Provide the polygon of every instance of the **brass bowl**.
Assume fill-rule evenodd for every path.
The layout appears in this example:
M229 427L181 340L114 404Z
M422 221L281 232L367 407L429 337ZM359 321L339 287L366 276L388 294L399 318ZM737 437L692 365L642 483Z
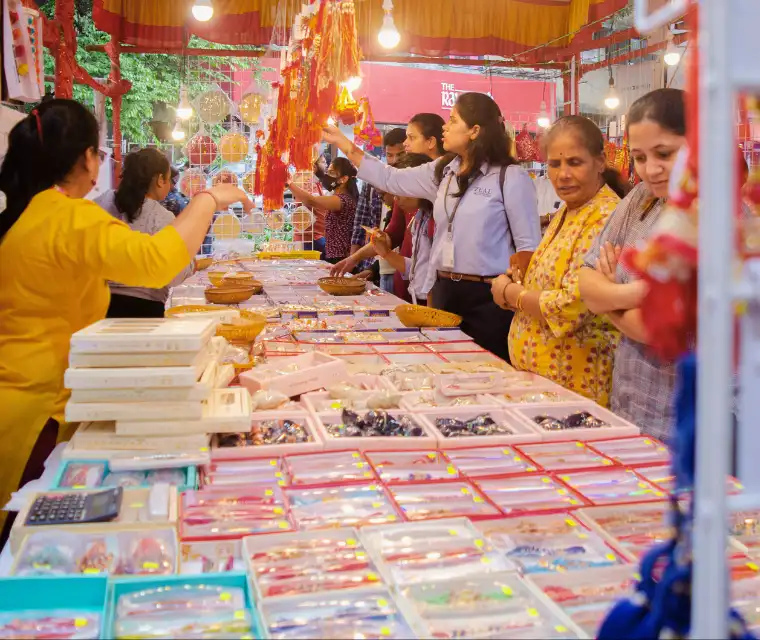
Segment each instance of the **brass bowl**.
M366 281L354 278L334 277L325 277L320 279L316 282L320 288L327 293L332 295L341 296L360 295L366 290Z
M441 310L425 306L405 304L397 306L395 310L396 315L405 327L416 328L455 327L459 326L463 320L461 316Z
M205 257L201 258L195 258L195 265L196 271L201 271L206 269L213 264L213 258L209 257Z
M207 287L204 293L208 303L215 304L237 304L246 301L254 295L254 286L238 286Z

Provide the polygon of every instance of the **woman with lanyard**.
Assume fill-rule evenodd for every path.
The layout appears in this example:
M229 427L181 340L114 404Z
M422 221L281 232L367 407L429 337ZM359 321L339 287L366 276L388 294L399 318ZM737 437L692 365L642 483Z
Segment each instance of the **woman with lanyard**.
M406 257L392 250L392 240L387 233L380 231L373 232L372 243L378 255L389 262L409 283L409 292L414 304L426 304L428 295L435 282L435 272L428 268L433 235L432 212L433 205L430 201L418 198L397 196L394 203L403 214L412 216L410 224L410 233L412 237L412 258ZM412 168L433 162L426 154L406 153L395 166L400 169Z
M509 359L507 340L513 313L497 306L491 297L490 282L514 263L524 272L541 238L535 190L530 176L518 166L509 152L509 142L498 105L485 94L465 93L460 95L444 130L443 142L447 154L435 162L411 169L393 169L364 154L334 126L324 127L324 139L339 148L359 169L358 176L383 191L397 195L421 198L434 202L435 233L431 253L431 268L437 271L436 283L432 291L433 305L464 317L461 329L482 346L505 360Z

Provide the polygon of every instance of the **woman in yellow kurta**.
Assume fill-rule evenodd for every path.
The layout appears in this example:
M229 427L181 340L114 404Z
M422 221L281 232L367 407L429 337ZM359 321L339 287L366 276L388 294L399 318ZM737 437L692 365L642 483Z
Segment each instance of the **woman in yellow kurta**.
M519 369L536 373L606 406L609 398L614 353L619 337L616 329L602 317L591 314L581 300L578 287L578 274L588 251L625 191L625 186L617 173L605 167L603 135L591 121L578 115L561 118L547 133L545 140L549 179L564 203L550 224L524 275L511 271L493 281L492 290L496 303L517 310L509 335L509 348L512 364Z
M174 223L152 236L133 231L91 201L83 199L95 184L99 169L98 124L86 107L70 100L53 100L42 104L14 127L9 136L9 146L0 171L0 189L7 197L7 208L0 213L0 453L0 508L23 479L37 477L55 439L67 396L63 383L71 334L104 317L109 305L108 279L131 286L165 287L193 258L205 237L214 212L240 200L248 210L252 205L243 192L232 186L221 186L196 196ZM47 443L35 446L43 432ZM6 513L0 511L0 526ZM34 448L36 460L29 460Z

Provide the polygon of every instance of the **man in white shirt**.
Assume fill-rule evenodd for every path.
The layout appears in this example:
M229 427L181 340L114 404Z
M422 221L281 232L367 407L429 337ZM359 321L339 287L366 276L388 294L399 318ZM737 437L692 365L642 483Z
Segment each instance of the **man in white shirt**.
M548 178L544 176L535 179L538 212L541 222L542 231L548 225L553 215L561 207L562 203Z

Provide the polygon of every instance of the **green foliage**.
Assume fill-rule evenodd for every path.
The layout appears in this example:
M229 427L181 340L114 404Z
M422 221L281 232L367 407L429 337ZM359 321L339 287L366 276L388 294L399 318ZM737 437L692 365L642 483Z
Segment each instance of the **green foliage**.
M146 55L121 54L121 77L132 82L132 89L123 97L121 123L123 137L130 142L139 143L155 142L155 138L148 123L153 119L153 106L155 102L164 102L170 105L177 105L182 74L183 58L177 55L157 54ZM92 19L92 0L76 0L75 26L78 39L77 60L95 79L106 79L110 72L110 63L105 53L87 51L86 46L107 44L109 36L96 28ZM215 81L229 81L229 75L221 70L228 65L236 69L254 68L254 75L259 79L263 71L255 58L237 58L203 57L193 67L204 68L204 78L193 78L189 85L191 98L207 88ZM88 86L74 84L74 99L92 106L94 102L93 90ZM215 49L228 49L233 47L206 42L193 36L188 46ZM45 75L54 76L55 66L53 57L45 49ZM42 9L49 17L53 17L55 3L49 3ZM107 100L106 110L110 121L112 112L111 101ZM48 88L52 91L52 83L48 83Z

